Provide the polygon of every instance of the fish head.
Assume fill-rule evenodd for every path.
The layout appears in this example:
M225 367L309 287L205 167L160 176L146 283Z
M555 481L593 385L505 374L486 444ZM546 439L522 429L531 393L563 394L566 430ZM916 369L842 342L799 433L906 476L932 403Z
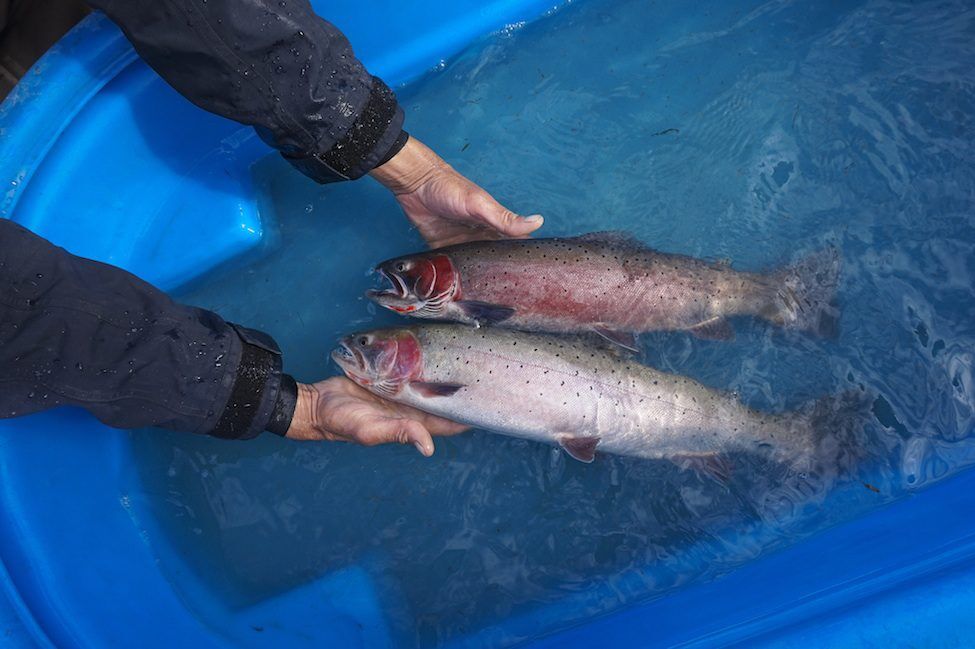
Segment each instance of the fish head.
M349 378L361 386L385 396L394 396L408 383L420 375L422 370L422 353L419 341L409 329L382 329L352 334L342 339L336 349L332 352L331 357Z
M377 265L376 270L390 284L390 288L367 291L367 297L381 306L401 314L414 317L437 319L446 317L450 303L459 297L460 285L459 276L448 254L434 251L391 259Z

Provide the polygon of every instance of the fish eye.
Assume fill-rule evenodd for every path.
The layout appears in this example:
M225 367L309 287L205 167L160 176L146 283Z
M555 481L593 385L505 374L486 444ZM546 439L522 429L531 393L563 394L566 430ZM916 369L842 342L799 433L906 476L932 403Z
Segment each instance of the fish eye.
M364 346L368 345L369 340L367 336L361 336L357 339L357 343L361 346L365 347Z
M401 261L396 264L396 269L398 272L402 272L406 270L406 264Z

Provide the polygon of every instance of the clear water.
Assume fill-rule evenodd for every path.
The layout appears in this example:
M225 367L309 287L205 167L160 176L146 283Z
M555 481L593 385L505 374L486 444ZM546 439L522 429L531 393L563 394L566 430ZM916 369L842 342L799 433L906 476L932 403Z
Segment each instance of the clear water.
M427 647L461 640L506 644L699 581L916 490L974 462L973 430L975 313L975 11L964 2L761 3L738 0L694 4L637 0L594 0L576 3L538 22L487 38L400 93L411 131L517 211L545 213L547 236L622 228L661 250L732 260L738 268L759 269L832 241L844 256L841 332L837 340L783 337L758 322L738 322L734 343L707 342L677 333L647 336L646 362L732 391L759 408L791 408L824 393L863 388L875 397L866 460L857 472L808 497L781 490L776 508L755 508L756 490L773 488L760 474L726 486L662 463L603 456L587 467L551 448L480 432L439 441L437 456L426 461L409 448L300 444L269 438L241 445L159 431L134 437L142 475L167 538L221 598L234 606L250 604L351 565L361 565L378 585L397 643ZM273 157L255 166L277 232L266 250L186 291L182 298L274 335L283 347L288 370L306 382L337 373L326 357L336 338L350 330L397 321L363 300L371 263L422 246L387 193L371 181L319 188ZM505 623L556 602L566 607L523 628Z

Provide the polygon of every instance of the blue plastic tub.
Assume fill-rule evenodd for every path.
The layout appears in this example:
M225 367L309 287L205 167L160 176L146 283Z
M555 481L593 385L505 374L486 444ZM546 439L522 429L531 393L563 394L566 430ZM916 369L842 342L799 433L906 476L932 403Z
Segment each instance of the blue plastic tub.
M14 219L76 253L120 265L165 288L173 288L259 244L263 232L248 167L267 151L247 129L195 109L139 62L117 29L97 14L87 19L36 65L0 111L0 216ZM386 646L392 642L387 623L366 573L351 567L242 610L230 610L200 582L192 610L179 599L162 568L181 565L172 548L146 542L155 526L131 464L130 434L106 428L79 411L66 410L0 424L0 577L7 599L0 620L10 643L65 647L139 646L144 647ZM738 643L773 646L969 646L975 630L975 473L969 471L852 523L833 528L787 550L758 560L716 581L687 588L661 599L625 609L537 641L537 646L721 646ZM380 0L321 8L348 34L370 69L394 85L418 75L477 36L549 10L552 0L434 0L412 3ZM563 618L566 610L557 603L505 621L498 634L526 636ZM194 578L181 574L183 588Z

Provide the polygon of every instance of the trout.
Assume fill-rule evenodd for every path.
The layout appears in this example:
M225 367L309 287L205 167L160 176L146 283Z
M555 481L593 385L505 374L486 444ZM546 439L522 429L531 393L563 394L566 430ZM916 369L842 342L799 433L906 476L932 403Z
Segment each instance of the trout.
M382 306L411 317L495 325L522 330L561 333L596 333L632 349L636 333L663 330L683 330L707 339L731 339L734 335L727 319L734 316L755 316L782 327L827 335L835 330L836 311L832 303L838 279L838 256L833 248L814 253L792 266L764 273L734 271L728 264L712 263L689 257L655 251L621 233L594 233L578 237L470 242L391 259L376 266L391 287L367 292L368 297Z
M770 414L746 407L734 396L705 386L689 378L665 373L620 357L615 347L591 342L579 337L569 338L494 328L475 329L459 324L431 324L363 332L345 337L331 356L349 378L377 395L453 420L506 435L559 445L574 459L591 463L597 451L643 458L690 462L696 467L714 467L718 457L735 450L760 453L793 467L809 466L824 435L847 429L855 421L838 397L827 398L806 409L790 413Z

